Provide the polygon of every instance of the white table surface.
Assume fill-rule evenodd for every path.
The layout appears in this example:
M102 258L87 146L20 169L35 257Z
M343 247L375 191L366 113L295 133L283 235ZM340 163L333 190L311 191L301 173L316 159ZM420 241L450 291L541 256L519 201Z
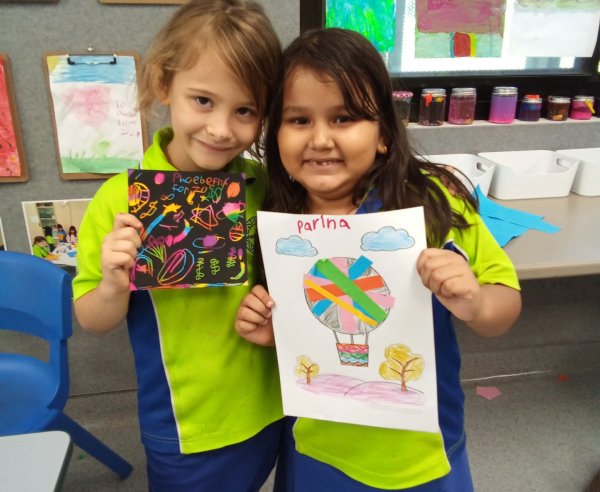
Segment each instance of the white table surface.
M522 200L493 200L508 207L544 216L546 221L562 228L558 233L550 234L530 229L523 235L510 241L504 248L514 264L520 279L533 279L600 274L600 196L583 196L572 193L566 197Z
M0 437L0 490L14 492L42 492L58 490L64 469L68 464L72 447L70 436L66 433L61 431L49 431L43 432Z

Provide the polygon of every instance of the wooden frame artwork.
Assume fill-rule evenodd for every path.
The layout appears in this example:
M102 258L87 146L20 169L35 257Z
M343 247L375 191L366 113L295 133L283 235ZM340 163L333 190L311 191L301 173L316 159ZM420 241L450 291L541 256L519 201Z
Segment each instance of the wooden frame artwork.
M28 172L24 150L21 137L19 120L16 108L16 101L14 95L14 90L11 76L8 56L4 53L0 53L0 183L5 182L22 182L28 180Z
M147 134L145 120L137 108L137 92L139 56L136 52L122 52L111 54L84 54L48 53L43 57L60 174L63 179L101 179L132 168L139 168L147 145Z

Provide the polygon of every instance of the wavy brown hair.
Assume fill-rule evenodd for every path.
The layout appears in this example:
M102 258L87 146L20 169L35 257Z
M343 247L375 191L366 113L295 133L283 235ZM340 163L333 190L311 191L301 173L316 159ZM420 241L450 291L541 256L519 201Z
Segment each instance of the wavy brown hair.
M255 101L261 122L268 111L281 54L281 45L272 25L261 5L253 1L239 0L191 0L176 11L154 38L143 61L139 86L138 104L141 111L149 111L169 90L175 73L192 68L203 50L213 50L242 86L246 88ZM262 155L259 139L263 129L259 129L255 143L255 151L258 156Z
M313 71L320 76L328 77L335 81L344 98L346 109L351 117L379 122L380 132L389 151L385 154L377 154L373 165L354 190L353 202L357 206L370 189L375 186L383 203L383 210L393 210L423 205L428 231L428 241L431 245L440 246L452 227L465 228L469 226L462 215L452 210L444 192L429 176L442 177L473 209L477 210L477 202L458 178L450 171L433 163L419 160L411 150L405 128L396 117L392 97L392 84L386 67L380 55L366 38L353 31L335 28L306 31L285 49L279 71L275 95L271 108L266 136L266 149L267 167L270 179L270 188L265 208L272 211L292 213L305 213L307 191L297 182L290 179L280 158L277 135L281 124L285 81L298 67Z

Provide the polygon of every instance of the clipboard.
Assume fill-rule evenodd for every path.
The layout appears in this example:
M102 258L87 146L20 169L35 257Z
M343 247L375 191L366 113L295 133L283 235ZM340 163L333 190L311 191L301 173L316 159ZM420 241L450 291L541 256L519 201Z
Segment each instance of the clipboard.
M107 54L86 53L80 54L61 52L50 52L45 54L43 60L60 176L66 180L91 179L105 179L115 174L134 168L139 168L148 142L145 116L137 110L137 92L140 57L136 52L118 52Z
M27 181L29 177L27 164L22 139L18 114L16 110L16 102L10 68L10 62L8 56L4 53L0 53L0 183L7 182L22 182Z

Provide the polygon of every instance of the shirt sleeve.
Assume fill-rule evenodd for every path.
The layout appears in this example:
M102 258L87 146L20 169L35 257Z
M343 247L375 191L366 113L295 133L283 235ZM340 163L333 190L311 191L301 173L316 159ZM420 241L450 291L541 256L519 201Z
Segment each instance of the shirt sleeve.
M109 179L99 189L89 204L79 229L77 249L77 274L73 281L73 295L75 300L92 290L99 284L102 278L101 263L101 247L105 236L112 230L115 216L119 213L127 213L128 209L127 198L127 174L123 173Z
M470 227L463 229L452 228L445 243L453 242L456 247L467 259L471 268L480 284L502 284L520 291L520 286L514 265L506 253L499 245L477 212L473 210L465 201L448 193L446 189L442 186L453 210L464 216Z

